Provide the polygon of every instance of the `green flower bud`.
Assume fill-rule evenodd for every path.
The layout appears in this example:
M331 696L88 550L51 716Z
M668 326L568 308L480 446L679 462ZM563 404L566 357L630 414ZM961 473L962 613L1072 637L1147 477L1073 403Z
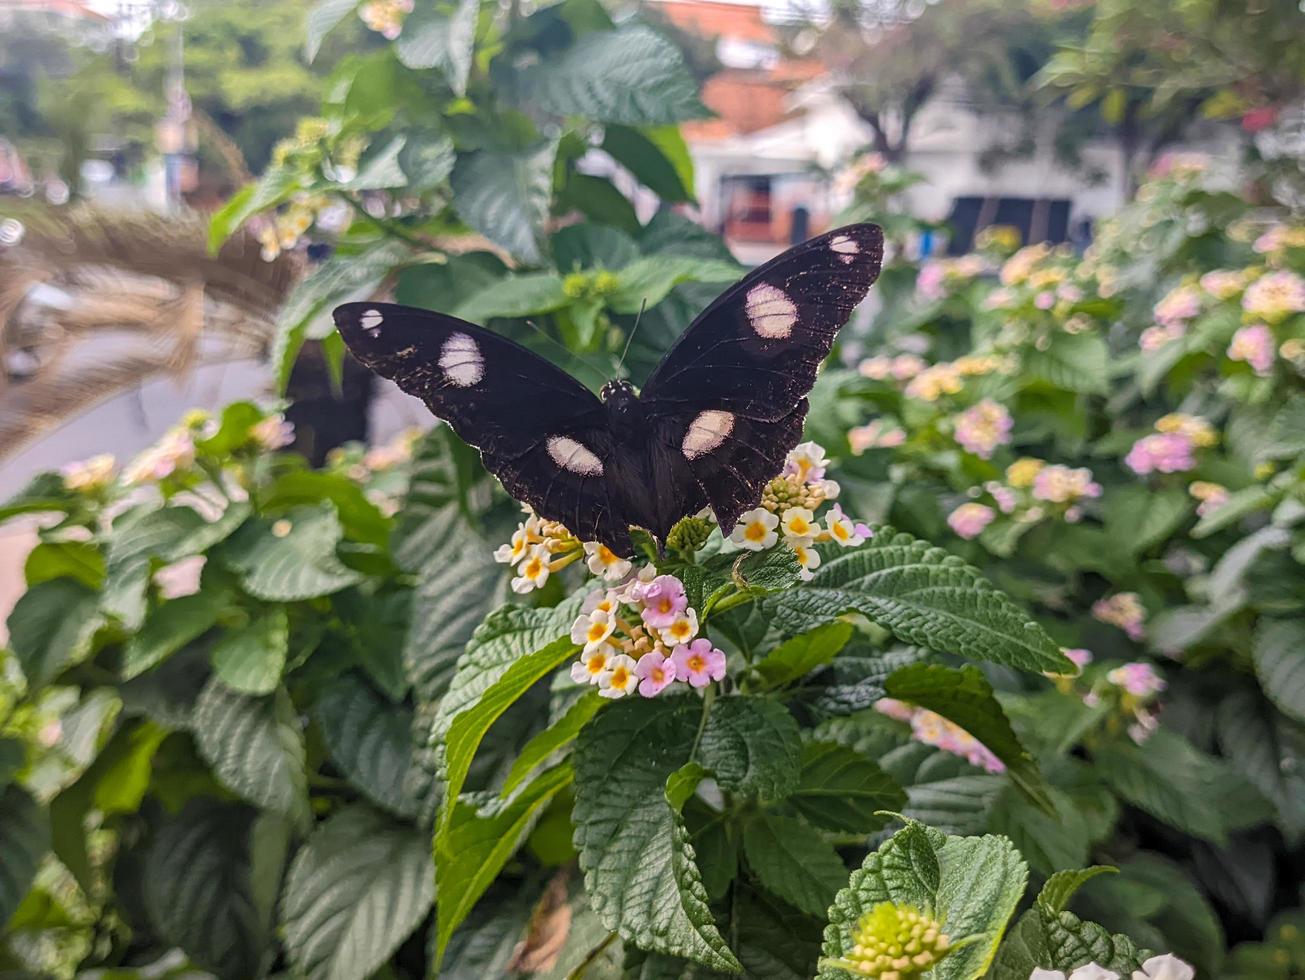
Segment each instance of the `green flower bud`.
M569 275L563 281L563 292L568 298L577 299L584 297L590 290L590 276L585 273L577 272Z
M705 519L694 517L686 517L675 524L668 534L666 545L671 550L687 556L701 548L711 533L713 525Z
M932 968L951 948L950 938L943 933L941 923L915 907L884 902L878 904L861 918L851 932L852 947L842 959L825 962L855 975L883 980L907 980L921 975Z
M611 272L603 270L598 272L594 277L592 283L592 291L599 296L605 296L613 293L620 287L620 281L617 275Z

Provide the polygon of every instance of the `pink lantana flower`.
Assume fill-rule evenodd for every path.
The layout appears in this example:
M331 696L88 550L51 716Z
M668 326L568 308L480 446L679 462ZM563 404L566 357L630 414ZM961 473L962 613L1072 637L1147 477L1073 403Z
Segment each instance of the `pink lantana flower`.
M687 644L679 644L674 648L671 659L674 665L677 679L688 683L694 688L702 688L712 681L719 681L725 676L726 658L724 652L712 646L711 641L705 638L698 638Z
M1191 439L1179 432L1165 432L1146 436L1136 442L1125 457L1124 463L1137 474L1146 475L1154 472L1167 473L1184 472L1192 469L1196 466Z
M978 536L996 517L995 511L986 505L970 502L961 505L949 514L947 521L950 528L963 539L970 540Z
M1247 363L1260 376L1271 375L1276 353L1274 335L1266 324L1253 324L1241 328L1234 334L1227 350L1227 355L1230 359Z
M658 630L669 627L688 606L688 600L682 583L675 576L659 575L643 590L642 597L643 607L641 614L644 624Z
M1008 410L1002 405L990 399L984 399L957 416L954 428L954 438L963 449L984 459L990 459L996 447L1008 443L1013 426L1013 420Z
M1167 681L1147 662L1131 662L1107 672L1106 678L1110 683L1137 697L1146 697L1164 690L1167 686Z
M641 695L648 698L654 697L676 680L678 669L672 659L657 651L652 651L639 658L636 667L636 675L641 679L637 689Z

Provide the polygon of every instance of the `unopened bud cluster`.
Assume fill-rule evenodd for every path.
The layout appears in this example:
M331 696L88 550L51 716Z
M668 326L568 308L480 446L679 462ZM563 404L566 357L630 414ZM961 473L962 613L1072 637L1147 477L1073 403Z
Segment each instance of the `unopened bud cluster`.
M950 949L950 940L937 920L913 907L884 902L877 905L859 920L852 932L853 947L837 965L850 972L879 980L905 980L922 974L938 962Z

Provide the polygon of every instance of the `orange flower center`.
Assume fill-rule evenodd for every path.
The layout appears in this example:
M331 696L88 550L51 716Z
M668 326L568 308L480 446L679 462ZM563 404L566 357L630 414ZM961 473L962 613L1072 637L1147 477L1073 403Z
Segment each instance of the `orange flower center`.
M767 530L763 522L758 521L749 525L745 532L745 536L748 540L755 541L763 540L767 534Z
M622 688L628 685L630 675L626 667L618 667L613 672L611 680L612 687Z
M596 642L604 637L606 630L606 625L602 623L592 623L589 628L587 635L589 642Z
M703 671L706 667L705 659L700 655L694 654L687 659L686 663L689 669L694 672Z
M597 654L590 657L586 664L587 669L590 674L599 674L605 669L607 657L603 654Z

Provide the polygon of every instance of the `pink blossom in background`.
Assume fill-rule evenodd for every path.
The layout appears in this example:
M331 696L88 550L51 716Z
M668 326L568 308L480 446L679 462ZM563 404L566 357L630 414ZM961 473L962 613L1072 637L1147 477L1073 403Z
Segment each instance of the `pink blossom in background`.
M1044 466L1034 477L1031 494L1036 499L1052 503L1069 503L1084 498L1098 498L1102 492L1101 486L1093 480L1091 471L1086 468L1072 468L1059 464Z
M1225 487L1216 483L1205 481L1195 481L1188 488L1190 495L1200 502L1197 508L1198 517L1204 517L1218 509L1230 498L1230 491Z
M1275 340L1271 330L1266 324L1253 324L1239 329L1234 335L1227 350L1227 355L1230 359L1247 363L1258 375L1265 376L1271 373L1275 358Z
M1243 295L1242 306L1247 313L1270 323L1278 323L1295 313L1305 312L1305 279L1286 269L1266 274L1249 286Z
M853 428L848 432L847 436L851 450L857 456L872 448L893 448L903 444L907 437L905 431L898 427L885 424L882 420L874 420L866 425Z
M1056 297L1055 293L1049 290L1044 290L1035 295L1034 304L1040 310L1049 310L1056 304Z
M1272 226L1259 235L1251 246L1257 254L1271 254L1281 250L1285 245L1287 238L1287 229L1285 225L1278 224Z
M1193 453L1193 444L1187 436L1178 432L1152 434L1142 438L1135 443L1125 458L1125 464L1137 474L1146 475L1153 472L1168 473L1184 472L1193 469L1196 463Z
M1121 592L1098 600L1092 607L1092 614L1097 620L1122 629L1130 639L1139 640L1144 636L1144 624L1146 612L1136 592Z
M1083 648L1068 648L1061 651L1077 667L1080 673L1094 659L1091 651Z
M1169 325L1190 320L1201 312L1201 297L1199 291L1191 286L1180 286L1170 291L1154 308L1155 319L1162 325Z
M970 540L978 536L996 517L995 510L985 505L971 502L960 505L947 517L947 523L954 533L966 540Z
M874 703L874 709L888 717L905 722L909 722L913 716L916 710L913 706L896 699L886 697L880 699Z
M915 706L892 698L882 698L873 704L876 711L889 717L909 724L915 740L963 758L971 764L991 773L1005 772L1005 765L990 749L966 731L933 711Z
M989 459L996 447L1008 443L1013 425L1013 419L1005 407L990 399L985 399L956 416L954 439L964 449L984 459Z
M1184 323L1176 322L1171 324L1158 325L1146 328L1139 337L1139 348L1145 352L1152 352L1161 348L1171 342L1182 338L1186 333L1186 327Z
M1228 270L1214 270L1201 276L1199 281L1201 288L1214 297L1223 300L1230 299L1240 293L1245 283L1245 275L1240 272Z
M996 481L989 481L984 484L984 488L993 499L1002 514L1010 514L1015 510L1018 504L1018 495L1014 490Z
M1279 109L1274 106L1263 106L1247 111L1241 118L1241 126L1244 131L1251 134L1259 133L1275 125L1279 117Z
M941 261L926 261L921 267L917 277L916 287L921 296L932 301L944 298L946 294L944 283L946 272L946 266Z
M1147 697L1165 690L1168 682L1147 662L1131 662L1107 672L1106 679L1112 684L1137 697Z

